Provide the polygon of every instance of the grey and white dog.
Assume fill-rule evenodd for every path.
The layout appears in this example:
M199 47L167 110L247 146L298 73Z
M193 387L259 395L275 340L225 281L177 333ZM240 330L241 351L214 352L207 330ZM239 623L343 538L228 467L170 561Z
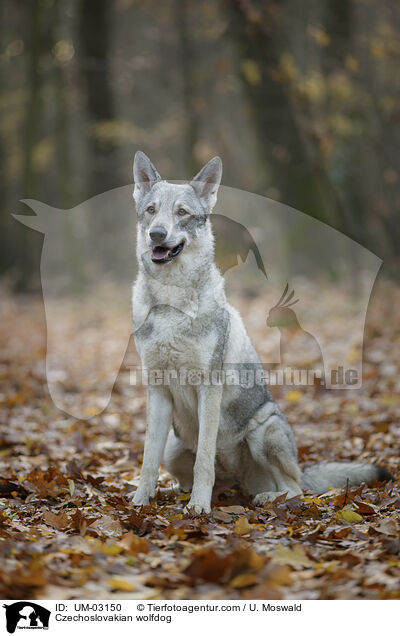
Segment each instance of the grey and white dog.
M222 164L219 156L210 160L189 184L177 185L163 181L148 157L137 151L134 162L134 197L138 214L137 253L139 272L133 288L133 317L135 342L145 370L153 373L154 381L149 383L147 425L142 472L139 486L133 497L134 505L147 505L156 492L159 468L162 461L169 472L177 479L182 490L192 492L188 508L197 513L210 512L214 483L236 483L260 505L286 492L289 498L301 494L303 488L318 492L345 485L348 479L350 485L391 477L390 473L375 465L360 463L333 463L313 465L302 472L298 466L296 445L291 428L263 381L247 385L234 381L210 381L211 372L225 370L237 379L243 370L261 370L261 363L238 312L226 301L223 279L214 262L214 244L210 215L215 205L222 174ZM199 372L200 382L181 381L194 370ZM170 372L166 381L165 371Z

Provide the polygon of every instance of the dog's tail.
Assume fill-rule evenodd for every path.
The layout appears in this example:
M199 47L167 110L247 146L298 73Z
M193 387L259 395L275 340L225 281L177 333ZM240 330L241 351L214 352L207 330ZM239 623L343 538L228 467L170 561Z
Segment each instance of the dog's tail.
M302 488L307 491L322 493L328 491L330 487L337 488L345 487L347 483L351 486L357 486L364 482L369 483L376 481L388 481L396 479L387 469L378 465L358 462L333 462L331 463L319 463L308 466L303 469L302 476Z

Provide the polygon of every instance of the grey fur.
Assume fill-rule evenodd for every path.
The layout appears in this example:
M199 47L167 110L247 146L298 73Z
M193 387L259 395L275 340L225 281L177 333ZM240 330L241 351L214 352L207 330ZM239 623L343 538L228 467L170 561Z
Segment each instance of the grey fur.
M138 215L137 252L139 271L133 290L133 310L134 336L143 367L152 370L195 371L204 379L209 371L236 371L240 374L263 369L259 357L247 333L239 313L226 301L223 279L214 262L214 241L209 217L215 204L222 171L221 159L215 158L204 167L190 184L174 185L163 181L151 162L143 153L137 153L134 165L135 186L134 195ZM239 383L182 383L175 375L167 385L148 385L148 419L141 480L133 500L134 505L148 504L156 489L159 467L162 460L169 472L177 478L182 489L192 491L188 507L198 513L209 512L213 487L216 481L237 483L259 505L285 492L289 497L300 495L305 488L321 492L333 485L375 480L384 474L375 467L365 464L331 464L310 466L302 475L297 462L297 450L292 430L264 383L244 386ZM152 241L149 230L156 225L165 228L167 235L161 248ZM157 248L165 251L167 260L160 264L156 256ZM173 249L182 249L174 258Z
M377 465L357 462L332 462L330 463L320 463L305 467L303 472L302 481L303 488L315 492L327 491L331 487L335 487L339 488L345 486L348 479L349 486L358 485L363 482L368 483L375 481L388 481L395 478L387 469Z
M241 387L240 391L235 396L227 406L227 415L235 422L237 426L244 426L254 415L263 404L273 399L266 385L254 383L251 387ZM238 369L239 373L246 371L256 371L257 367L253 364L241 364Z

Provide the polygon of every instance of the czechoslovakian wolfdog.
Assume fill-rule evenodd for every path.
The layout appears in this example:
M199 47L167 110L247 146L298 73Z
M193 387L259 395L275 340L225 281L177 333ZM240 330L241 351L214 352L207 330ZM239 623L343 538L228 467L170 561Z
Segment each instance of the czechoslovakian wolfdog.
M137 240L138 276L133 288L133 317L135 342L145 370L156 373L170 371L169 382L149 382L147 425L142 472L139 486L133 497L133 505L147 505L155 494L161 461L178 482L182 491L192 491L188 508L196 513L210 512L212 491L215 483L235 483L260 506L286 492L288 498L301 494L303 488L318 492L341 486L392 478L389 472L375 465L362 463L333 463L312 465L301 472L297 460L297 449L292 430L264 382L245 387L238 382L210 382L210 371L223 370L261 369L261 363L238 312L226 301L223 279L214 262L214 244L210 215L215 205L222 172L222 164L219 156L210 160L189 184L177 185L163 181L148 157L137 151L134 162L134 195L138 217ZM182 372L195 370L201 371L201 381L196 384L181 381Z

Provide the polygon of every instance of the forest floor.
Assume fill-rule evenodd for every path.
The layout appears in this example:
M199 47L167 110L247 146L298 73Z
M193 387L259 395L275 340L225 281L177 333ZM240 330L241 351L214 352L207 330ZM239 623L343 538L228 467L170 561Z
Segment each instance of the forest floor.
M0 482L0 598L75 599L384 599L400 598L400 481L332 490L317 496L310 494L288 500L283 496L259 509L235 489L214 494L212 514L196 517L184 512L189 496L158 493L152 505L135 510L125 496L136 488L141 465L145 425L145 391L129 385L129 372L120 371L109 406L103 413L81 421L55 409L47 388L45 370L45 328L42 298L19 298L5 297L0 310L1 383ZM294 428L301 462L362 459L382 464L399 478L400 406L399 352L400 290L386 282L375 295L369 311L364 344L364 376L361 390L325 391L318 387L274 388L274 395ZM162 469L159 486L168 487L172 481ZM253 298L242 305L250 313L259 301Z

